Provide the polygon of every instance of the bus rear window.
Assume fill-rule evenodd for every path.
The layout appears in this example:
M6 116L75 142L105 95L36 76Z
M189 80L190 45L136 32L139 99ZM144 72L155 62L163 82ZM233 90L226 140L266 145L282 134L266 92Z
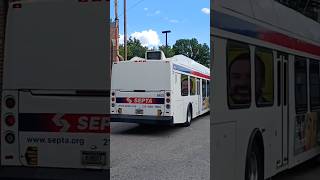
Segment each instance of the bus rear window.
M158 52L147 52L147 59L150 60L161 60L161 52L160 51Z

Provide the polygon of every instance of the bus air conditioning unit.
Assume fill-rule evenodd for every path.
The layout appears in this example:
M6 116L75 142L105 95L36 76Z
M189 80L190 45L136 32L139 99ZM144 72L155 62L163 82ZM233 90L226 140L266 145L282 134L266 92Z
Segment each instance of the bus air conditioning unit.
M146 60L165 60L166 58L164 53L162 52L164 51L147 51L145 55Z

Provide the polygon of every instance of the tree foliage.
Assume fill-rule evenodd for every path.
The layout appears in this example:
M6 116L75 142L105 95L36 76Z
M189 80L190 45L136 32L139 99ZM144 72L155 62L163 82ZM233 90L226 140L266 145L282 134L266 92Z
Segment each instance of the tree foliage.
M172 47L163 45L158 48L163 51L166 57L172 57L172 56L181 54L186 56L192 59L205 66L209 67L210 63L210 50L209 46L205 43L200 45L196 38L191 38L193 39L183 39L177 40L175 44ZM135 56L141 57L145 57L145 53L148 49L147 47L143 47L141 43L138 39L134 39L130 38L127 43L128 53L128 60L134 57ZM119 50L122 57L124 57L124 47L125 46L121 45Z
M159 47L159 50L163 51L165 55L167 58L172 57L175 55L176 55L174 51L171 46L167 46L163 45Z
M209 67L210 61L210 50L209 46L205 43L203 44L199 44L197 40L198 39L193 38L191 39L181 39L176 41L172 48L175 54L181 54L186 56L196 61L201 64L206 66Z
M142 46L141 42L137 39L128 38L130 39L127 42L127 59L129 60L134 57L136 56L141 57L145 57L145 52L149 49L146 47ZM124 45L120 45L119 50L120 55L123 57L124 57Z

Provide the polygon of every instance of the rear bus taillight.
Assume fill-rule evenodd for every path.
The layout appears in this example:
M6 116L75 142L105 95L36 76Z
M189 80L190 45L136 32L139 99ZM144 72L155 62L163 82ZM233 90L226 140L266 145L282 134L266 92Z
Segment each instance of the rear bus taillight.
M15 117L12 115L8 115L7 117L6 115L5 122L7 126L13 126L14 125L16 121L15 122Z
M166 101L166 103L170 103L170 98L167 98Z
M14 98L10 97L8 97L5 101L6 107L10 109L14 108L15 104L15 102Z

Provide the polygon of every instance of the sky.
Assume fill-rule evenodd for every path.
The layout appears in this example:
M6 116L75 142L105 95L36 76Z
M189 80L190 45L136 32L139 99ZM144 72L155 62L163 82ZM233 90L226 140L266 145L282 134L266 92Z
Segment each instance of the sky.
M165 34L162 34L162 31L171 30L171 33L168 34L168 45L172 46L178 39L187 39L196 38L200 43L210 45L210 1L208 0L127 0L127 33L128 37L134 37L140 40L144 46L153 47L157 47L160 45L165 45ZM123 27L123 11L123 0L118 0L118 10L120 30L120 43L123 43L123 36L124 32ZM113 21L114 19L114 0L110 0L110 16Z

